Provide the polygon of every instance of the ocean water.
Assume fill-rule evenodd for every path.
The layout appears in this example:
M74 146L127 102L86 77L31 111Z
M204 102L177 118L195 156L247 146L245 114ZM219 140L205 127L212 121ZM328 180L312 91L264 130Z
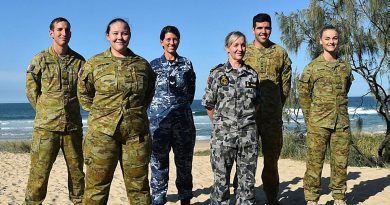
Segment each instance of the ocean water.
M29 103L5 103L0 105L0 140L9 139L30 139L33 129L33 124L35 113ZM363 132L385 132L386 126L385 121L377 113L375 109L376 105L375 99L371 97L349 97L349 111L352 130L356 129L356 122L359 117L363 119ZM192 107L194 118L197 139L200 140L209 139L211 131L211 124L206 112L201 104L201 100L194 100ZM82 110L83 126L84 133L88 130L87 121L88 113ZM297 124L285 121L284 123L285 129L291 129ZM300 112L298 116L298 122L303 123L302 113Z

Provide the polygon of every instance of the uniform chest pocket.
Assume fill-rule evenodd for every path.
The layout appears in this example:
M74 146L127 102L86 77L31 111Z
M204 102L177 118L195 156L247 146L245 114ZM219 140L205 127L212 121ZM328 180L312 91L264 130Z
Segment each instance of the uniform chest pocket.
M130 68L130 71L126 73L126 82L125 89L127 90L131 90L132 93L139 94L144 94L146 84L148 79L145 72L142 69L138 68Z
M68 75L69 77L69 83L72 87L73 86L77 85L78 71L78 69L74 67L68 67L69 71Z
M185 87L185 86L187 82L189 77L189 73L188 69L184 68L179 68L178 71L175 76L176 80L176 85L178 88L182 88Z
M334 79L333 72L329 71L331 70L323 69L318 69L313 76L313 84L314 82L313 89L314 95L325 95L333 93L334 90L333 89Z
M272 61L272 63L268 58L267 63L267 78L272 81L275 82L279 81L277 80L279 76L280 72L280 67L282 67L278 65L279 63L280 62L276 62Z
M117 91L117 79L115 75L115 73L102 73L102 74L96 77L95 84L95 88L97 92L104 93L112 93Z
M59 74L57 69L53 67L47 67L42 73L42 77L41 81L42 87L42 92L45 92L56 91L60 90L60 83Z
M228 103L230 101L234 100L236 95L236 88L230 84L229 85L223 86L219 86L217 90L217 101L223 103Z
M165 85L166 86L168 82L168 80L167 82L168 77L167 73L162 70L154 70L154 72L156 76L156 85L158 85L158 87L161 87Z

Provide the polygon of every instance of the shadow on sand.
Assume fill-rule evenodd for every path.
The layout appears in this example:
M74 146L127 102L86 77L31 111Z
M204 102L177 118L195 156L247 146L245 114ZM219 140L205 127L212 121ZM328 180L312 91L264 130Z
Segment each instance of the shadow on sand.
M390 174L380 178L363 181L358 184L353 186L350 192L346 195L347 204L353 204L364 203L369 197L373 196L382 191L388 186L390 186ZM300 177L296 177L289 181L284 181L280 183L280 201L282 204L293 205L303 205L305 204L303 187L301 187L296 190L292 190L288 187L291 185L295 185L301 182L302 178ZM193 194L195 198L201 195L207 195L207 200L200 202L196 202L192 204L197 205L207 205L211 203L209 197L212 187L206 187L202 189L193 190ZM255 188L256 194L256 202L258 205L265 204L266 200L262 185ZM322 186L322 190L321 194L330 194L331 192L328 187L330 182L330 177L323 177L321 181ZM178 195L176 194L171 194L167 196L167 201L179 204ZM348 180L354 180L359 178L361 173L359 172L348 172ZM235 201L233 193L231 196L230 204L233 205ZM332 205L334 201L329 201L324 205Z

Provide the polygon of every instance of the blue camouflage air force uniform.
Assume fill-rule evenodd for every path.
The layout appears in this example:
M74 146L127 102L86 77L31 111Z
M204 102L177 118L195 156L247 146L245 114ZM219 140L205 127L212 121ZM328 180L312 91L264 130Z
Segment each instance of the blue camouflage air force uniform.
M212 122L213 128L210 144L211 144L211 163L214 176L214 183L210 198L211 204L229 204L229 194L230 173L235 160L238 179L238 185L236 197L236 204L255 204L255 174L257 165L258 151L258 135L256 121L256 108L260 101L260 93L259 82L257 74L250 66L246 65L242 68L238 69L233 69L230 63L222 64L211 70L203 98L202 105L209 109L213 109L214 111Z
M171 147L173 150L177 175L176 184L180 200L187 200L192 198L192 190L193 186L191 173L192 167L193 153L195 142L195 128L192 114L191 105L193 101L195 90L195 74L191 62L186 58L178 55L174 61L167 61L164 55L159 58L153 60L150 64L156 76L155 93L151 104L148 111L152 141L151 168L151 180L150 184L152 192L152 204L165 204L167 200L166 197L168 187L169 169L169 154Z

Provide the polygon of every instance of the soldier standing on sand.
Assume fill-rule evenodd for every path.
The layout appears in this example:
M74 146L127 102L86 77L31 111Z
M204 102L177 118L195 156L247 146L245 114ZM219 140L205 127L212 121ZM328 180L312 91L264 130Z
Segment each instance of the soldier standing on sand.
M247 46L247 51L244 59L245 63L251 66L257 73L260 81L261 97L261 101L260 110L257 114L257 120L261 143L264 162L264 167L262 173L263 188L267 199L267 205L275 205L279 204L278 199L279 185L278 162L283 143L283 139L282 126L283 126L282 115L283 108L289 93L291 85L291 62L286 51L280 46L269 40L272 30L271 23L271 19L269 15L264 13L260 13L253 17L253 33L255 38L253 42ZM236 184L236 178L233 183Z
M348 112L348 99L347 95L353 80L352 71L349 64L338 58L336 50L338 46L339 36L337 29L333 26L325 26L320 32L320 43L323 48L323 54L318 57L305 67L298 84L299 100L303 113L308 132L307 137L307 157L306 170L304 178L304 189L305 199L308 205L316 205L320 196L321 184L321 175L327 146L329 143L331 157L330 161L331 171L331 181L329 186L332 191L335 205L346 205L345 200L347 173L347 168L350 138L350 126Z
M36 113L34 124L34 130L32 136L30 172L25 197L25 204L29 205L40 204L44 201L46 194L50 171L60 149L62 150L68 169L68 187L70 200L75 204L81 204L84 192L84 180L82 146L82 124L79 103L77 97L77 74L85 62L84 58L79 54L69 48L68 44L71 37L70 24L65 18L60 17L53 20L50 25L49 35L53 40L52 46L42 51L33 58L31 64L27 67L26 86L26 94L29 101Z
M130 27L125 20L118 18L113 20L107 25L106 37L111 47L104 52L96 55L89 59L79 73L78 90L78 97L83 108L89 112L88 125L88 132L84 144L84 149L86 169L86 187L84 201L84 205L107 204L110 187L118 161L120 162L129 204L146 205L151 203L148 176L148 168L151 150L151 142L149 132L149 123L147 115L147 109L150 104L154 93L155 77L148 62L143 58L133 53L128 47L131 35Z
M161 30L160 37L160 42L164 50L164 54L160 57L153 60L150 64L156 76L156 81L155 94L148 111L150 122L150 126L152 137L151 176L152 204L166 204L166 196L168 188L169 168L169 154L172 147L177 176L176 179L176 184L180 200L182 205L189 205L192 197L192 190L193 186L192 175L192 169L193 153L196 135L191 106L195 92L195 73L193 69L191 61L184 57L178 55L177 51L180 41L180 32L175 26L166 26Z
M231 169L235 161L238 179L238 187L236 193L236 204L255 204L255 174L257 165L258 151L258 136L256 122L256 110L257 106L260 102L260 94L259 83L256 71L244 63L243 58L245 54L246 46L246 40L245 35L240 32L236 31L228 34L225 39L225 49L228 54L228 62L218 65L210 71L205 91L202 102L213 125L213 129L210 142L211 150L210 158L214 175L214 183L210 197L211 205L219 204L228 205L230 196L229 189Z

